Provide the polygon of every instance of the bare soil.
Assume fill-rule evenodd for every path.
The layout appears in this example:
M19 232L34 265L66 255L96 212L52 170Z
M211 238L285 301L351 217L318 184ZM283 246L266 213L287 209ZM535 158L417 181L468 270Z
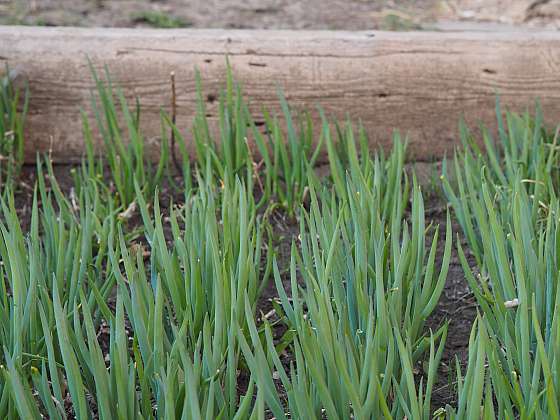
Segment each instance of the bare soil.
M0 24L22 24L26 25L115 27L176 26L202 28L306 29L330 29L363 30L376 29L399 30L449 28L447 22L490 23L558 28L560 24L560 0L328 0L0 0Z
M427 327L434 330L448 321L448 333L442 358L432 396L432 408L435 410L448 404L454 406L457 401L456 364L459 363L463 372L466 368L468 359L468 344L472 326L476 315L476 301L467 283L462 266L458 257L457 248L453 245L449 269L446 284L437 306L427 323ZM446 212L445 203L440 199L435 199L431 208L427 203L426 223L431 222L440 226L440 238L443 237L446 227ZM466 242L462 240L462 246L472 270L475 270L476 263L468 248ZM460 227L452 218L452 230L454 238L460 238L462 234ZM442 264L444 241L439 242L436 264Z

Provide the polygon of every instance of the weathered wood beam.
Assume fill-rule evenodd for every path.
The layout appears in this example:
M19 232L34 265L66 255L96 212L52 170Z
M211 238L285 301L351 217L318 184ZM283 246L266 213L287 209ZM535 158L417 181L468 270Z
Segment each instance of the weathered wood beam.
M156 143L160 132L159 109L163 107L169 110L171 94L169 75L173 71L176 76L178 115L177 121L181 130L187 131L195 111L195 67L201 71L209 117L216 120L218 92L224 84L227 54L237 80L241 81L254 110L258 113L263 106L273 111L279 109L276 92L278 86L295 107L313 109L320 104L331 116L361 120L373 145L388 145L391 141L391 132L396 129L409 136L411 158L419 160L438 158L457 144L458 121L463 116L472 126L481 122L495 127L495 99L498 92L505 107L518 111L532 108L536 99L541 100L548 123L560 122L560 32L518 32L481 33L284 31L207 30L95 29L20 27L0 27L0 64L6 62L19 72L18 80L28 80L30 91L30 108L27 123L27 158L33 162L36 152L52 149L53 159L58 162L76 161L84 153L79 109L88 111L93 83L86 57L90 58L96 67L108 66L114 82L122 87L128 96L138 95L142 106L142 124L149 142Z

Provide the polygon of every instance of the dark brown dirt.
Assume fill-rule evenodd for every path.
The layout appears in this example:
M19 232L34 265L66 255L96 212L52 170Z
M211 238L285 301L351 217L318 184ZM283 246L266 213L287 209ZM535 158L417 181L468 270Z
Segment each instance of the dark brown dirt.
M457 238L463 236L460 227L452 218L452 227L454 242L452 249L452 255L445 288L437 306L427 323L427 328L434 330L448 320L448 334L436 382L434 386L432 397L432 408L435 410L448 404L453 406L456 402L456 365L458 361L464 373L468 358L468 344L473 322L476 316L476 301L467 284L462 266L459 260L455 244ZM446 227L446 207L441 198L435 201L440 203L427 210L427 219L440 226L440 239L444 235ZM467 245L462 240L462 246L472 270L474 270L476 264L468 249ZM438 247L436 264L440 264L443 257L443 240L441 240Z

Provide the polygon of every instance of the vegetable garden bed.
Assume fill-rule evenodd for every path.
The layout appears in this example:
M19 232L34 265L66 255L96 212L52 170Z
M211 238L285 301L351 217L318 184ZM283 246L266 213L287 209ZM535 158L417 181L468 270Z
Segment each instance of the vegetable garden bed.
M271 112L253 109L236 80L236 55L232 53L221 87L212 86L212 112L208 111L208 92L199 79L193 94L195 115L186 122L177 92L180 76L172 82L170 112L135 103L110 75L82 58L93 85L80 119L59 127L62 143L50 154L38 153L35 168L23 165L30 148L44 143L36 132L44 105L33 105L38 78L26 65L29 91L14 85L10 71L2 80L0 140L1 211L0 222L0 341L1 346L0 413L4 418L342 418L450 419L477 418L558 418L558 309L558 138L539 110L519 115L494 106L496 124L470 131L466 124L458 124L455 156L429 167L429 175L421 177L410 159L415 140L393 135L392 146L383 148L365 124L353 124L320 109L316 115L294 108L281 89ZM54 165L70 160L63 147L80 149L81 163ZM158 141L150 143L157 117Z

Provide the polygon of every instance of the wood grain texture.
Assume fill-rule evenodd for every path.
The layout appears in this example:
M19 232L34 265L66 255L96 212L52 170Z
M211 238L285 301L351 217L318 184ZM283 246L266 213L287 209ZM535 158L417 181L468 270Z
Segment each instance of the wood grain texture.
M86 57L90 58L97 68L107 65L115 82L122 86L128 96L138 96L143 107L142 124L150 144L157 144L160 131L159 107L169 108L171 94L169 76L172 70L176 75L178 115L177 121L181 130L187 133L195 110L195 67L201 71L209 117L215 120L217 112L217 95L224 83L226 54L257 115L262 106L274 111L279 109L275 91L279 86L294 107L311 109L320 104L329 115L343 120L347 115L354 121L362 120L373 146L390 144L393 128L409 136L410 158L420 160L437 159L457 145L458 120L463 116L471 126L480 122L495 127L495 96L498 91L505 106L517 112L532 108L536 99L540 98L548 123L560 122L560 32L480 33L281 31L107 29L0 27L0 64L6 62L21 73L20 80L27 80L30 88L30 110L27 123L27 158L33 162L36 152L52 149L53 159L58 162L74 161L83 155L80 108L88 110L93 84Z

